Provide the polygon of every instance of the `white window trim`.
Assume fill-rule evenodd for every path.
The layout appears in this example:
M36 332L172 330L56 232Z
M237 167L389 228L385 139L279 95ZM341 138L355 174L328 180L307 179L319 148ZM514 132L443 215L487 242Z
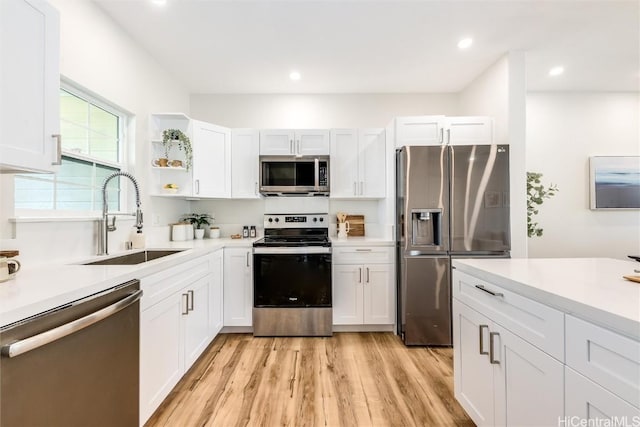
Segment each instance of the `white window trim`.
M60 88L75 96L99 107L119 118L119 131L118 163L94 158L66 150L61 150L64 156L91 162L95 162L120 169L123 172L130 172L134 166L129 164L129 149L128 144L133 143L128 140L128 130L130 123L130 113L118 106L105 100L93 92L66 79L61 76ZM14 217L8 218L12 222L36 222L59 221L84 221L102 219L102 211L83 211L48 209L20 209L14 208ZM110 213L122 213L129 212L129 188L131 183L127 180L120 180L121 184L119 202L120 209L116 211L110 210Z

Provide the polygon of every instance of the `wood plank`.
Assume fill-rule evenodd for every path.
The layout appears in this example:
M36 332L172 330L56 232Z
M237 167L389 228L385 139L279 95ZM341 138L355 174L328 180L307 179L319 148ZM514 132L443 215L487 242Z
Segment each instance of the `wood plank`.
M474 426L453 396L452 350L448 348L406 348L396 335L389 333L337 333L328 338L255 338L247 334L220 334L149 420L145 426L339 426Z

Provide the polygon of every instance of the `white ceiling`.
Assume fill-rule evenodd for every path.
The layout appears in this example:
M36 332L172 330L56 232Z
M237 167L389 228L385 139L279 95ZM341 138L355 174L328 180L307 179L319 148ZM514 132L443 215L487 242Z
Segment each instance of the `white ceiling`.
M411 93L458 92L489 66L509 51L520 50L527 52L528 90L606 91L638 91L640 86L640 1L535 0L521 1L399 1L327 0L268 1L170 0L161 8L146 0L93 0L193 93ZM456 43L464 36L474 37L474 45L466 51L457 50ZM548 70L555 65L564 65L565 74L555 79L548 77ZM303 79L291 82L288 77L291 69L300 70Z

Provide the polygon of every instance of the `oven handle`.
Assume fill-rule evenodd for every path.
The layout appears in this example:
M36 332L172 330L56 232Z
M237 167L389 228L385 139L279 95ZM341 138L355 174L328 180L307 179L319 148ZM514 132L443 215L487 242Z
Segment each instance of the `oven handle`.
M2 347L1 352L1 356L12 358L20 355L79 331L100 321L126 308L139 300L142 294L142 290L137 291L116 302L113 304L78 319L30 337Z
M311 246L309 247L253 247L253 254L331 254L331 247Z

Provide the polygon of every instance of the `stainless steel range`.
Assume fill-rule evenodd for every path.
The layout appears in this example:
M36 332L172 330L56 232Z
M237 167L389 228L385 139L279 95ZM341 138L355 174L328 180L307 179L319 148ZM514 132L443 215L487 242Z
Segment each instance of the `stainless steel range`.
M254 336L332 336L331 242L328 237L328 214L265 214L264 219L265 237L254 243L254 287L253 332Z

